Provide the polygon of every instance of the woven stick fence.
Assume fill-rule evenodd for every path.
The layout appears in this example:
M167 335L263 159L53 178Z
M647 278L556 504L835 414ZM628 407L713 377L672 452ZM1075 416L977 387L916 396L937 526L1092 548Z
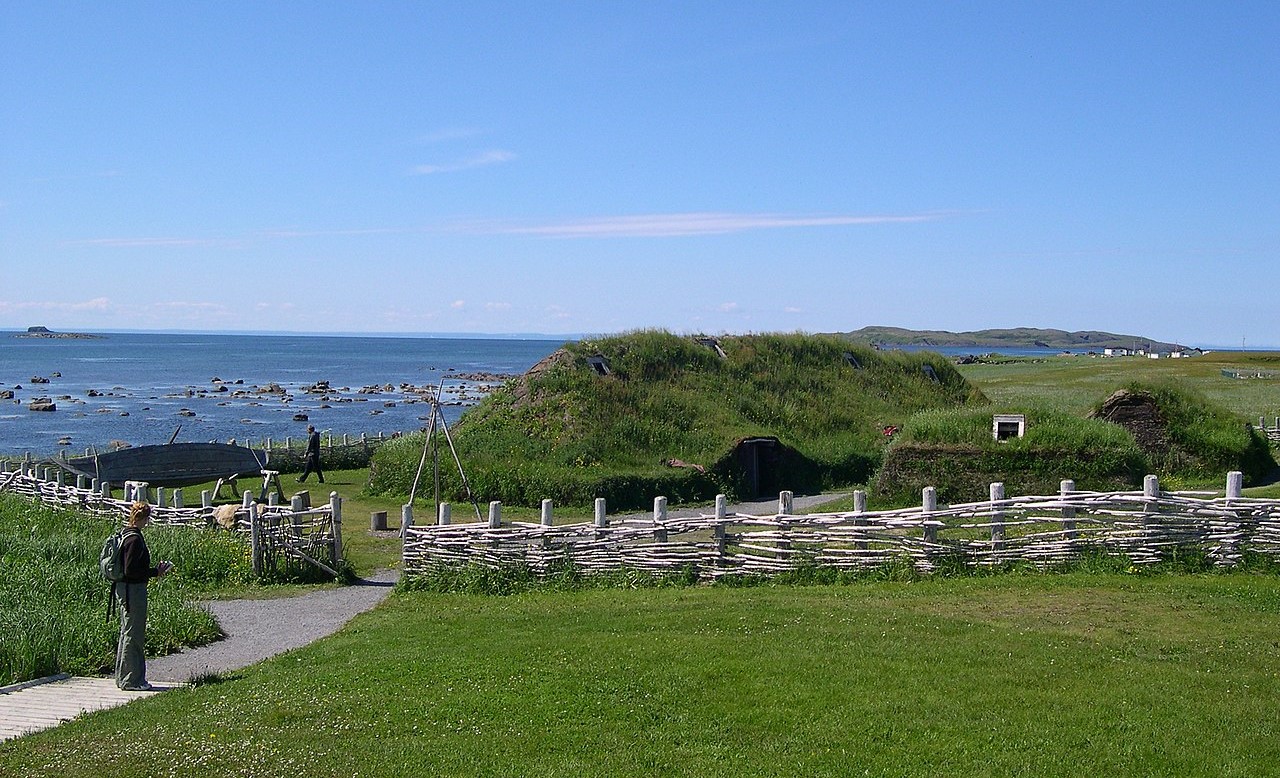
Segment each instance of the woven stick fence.
M213 506L213 491L203 489L199 507L186 507L183 489L153 488L143 482L126 482L122 496L117 498L110 485L80 476L72 484L60 467L30 462L13 463L0 461L0 491L22 495L53 507L70 508L121 523L127 520L132 503L138 499L152 504L152 524L226 529L243 534L250 544L255 575L260 577L279 572L288 563L299 563L312 565L335 577L342 555L342 499L336 492L330 494L328 503L312 508L308 492L296 494L288 505L278 504L275 492L268 493L266 502L256 502L247 489L240 505Z
M917 571L929 573L945 562L991 567L1020 562L1043 568L1074 560L1091 551L1127 556L1135 566L1165 560L1173 551L1196 548L1217 566L1235 566L1250 552L1280 557L1280 501L1241 498L1242 474L1229 473L1225 498L1202 492L1161 492L1156 476L1147 476L1142 492L1077 492L1072 481L1063 481L1058 496L1005 497L1003 484L991 484L990 500L958 505L938 505L934 487L923 489L921 506L867 512L865 492L854 492L853 511L794 515L790 492L781 493L777 514L755 515L728 513L724 496L717 497L715 511L689 517L668 517L665 498L657 497L651 518L608 520L603 500L596 500L595 521L555 526L549 501L544 501L541 522L502 522L500 503L491 503L489 521L453 524L449 504L442 504L436 525L414 526L407 505L402 523L404 575L409 578L468 563L491 568L522 565L542 574L569 566L589 574L627 568L659 574L692 570L702 579L745 574L776 574L814 566L861 571L907 562Z

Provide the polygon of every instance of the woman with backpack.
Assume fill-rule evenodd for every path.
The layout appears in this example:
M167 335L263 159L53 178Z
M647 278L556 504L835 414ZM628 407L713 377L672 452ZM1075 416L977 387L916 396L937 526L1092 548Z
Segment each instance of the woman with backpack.
M148 548L141 532L151 519L151 507L145 502L134 502L131 507L128 525L122 533L119 552L122 564L122 580L113 585L113 592L121 612L120 633L117 652L115 677L117 686L125 691L150 691L153 687L146 681L145 652L147 608L147 584L150 579L165 576L172 568L172 563L163 561L152 567Z

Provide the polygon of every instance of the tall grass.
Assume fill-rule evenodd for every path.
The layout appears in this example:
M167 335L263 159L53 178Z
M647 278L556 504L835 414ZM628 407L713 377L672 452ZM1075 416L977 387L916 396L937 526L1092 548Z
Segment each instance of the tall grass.
M112 669L119 622L106 616L110 585L99 576L97 560L103 538L118 528L111 523L72 512L49 509L17 496L0 495L0 662L0 685L62 672L94 674ZM243 541L229 534L183 528L151 527L145 532L153 558L175 561L175 574L150 584L147 653L159 654L210 641L220 633L208 612L184 604L184 598L198 590L251 581L251 568Z

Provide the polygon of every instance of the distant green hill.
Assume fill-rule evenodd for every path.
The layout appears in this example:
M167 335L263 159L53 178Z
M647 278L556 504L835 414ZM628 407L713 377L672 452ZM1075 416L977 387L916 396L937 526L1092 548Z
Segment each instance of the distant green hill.
M1142 336L1093 331L1068 332L1063 330L1032 328L990 329L962 332L915 330L894 327L868 326L855 331L835 334L852 341L894 346L972 347L997 349L1001 347L1026 348L1068 349L1072 350L1113 348L1144 349L1159 351L1169 351L1186 347Z

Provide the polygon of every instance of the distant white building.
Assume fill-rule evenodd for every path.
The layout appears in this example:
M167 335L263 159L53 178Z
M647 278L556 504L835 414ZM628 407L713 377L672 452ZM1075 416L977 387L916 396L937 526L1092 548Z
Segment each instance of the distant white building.
M1104 348L1104 356L1112 356L1116 357L1123 356L1129 356L1130 352L1129 349L1123 348Z

